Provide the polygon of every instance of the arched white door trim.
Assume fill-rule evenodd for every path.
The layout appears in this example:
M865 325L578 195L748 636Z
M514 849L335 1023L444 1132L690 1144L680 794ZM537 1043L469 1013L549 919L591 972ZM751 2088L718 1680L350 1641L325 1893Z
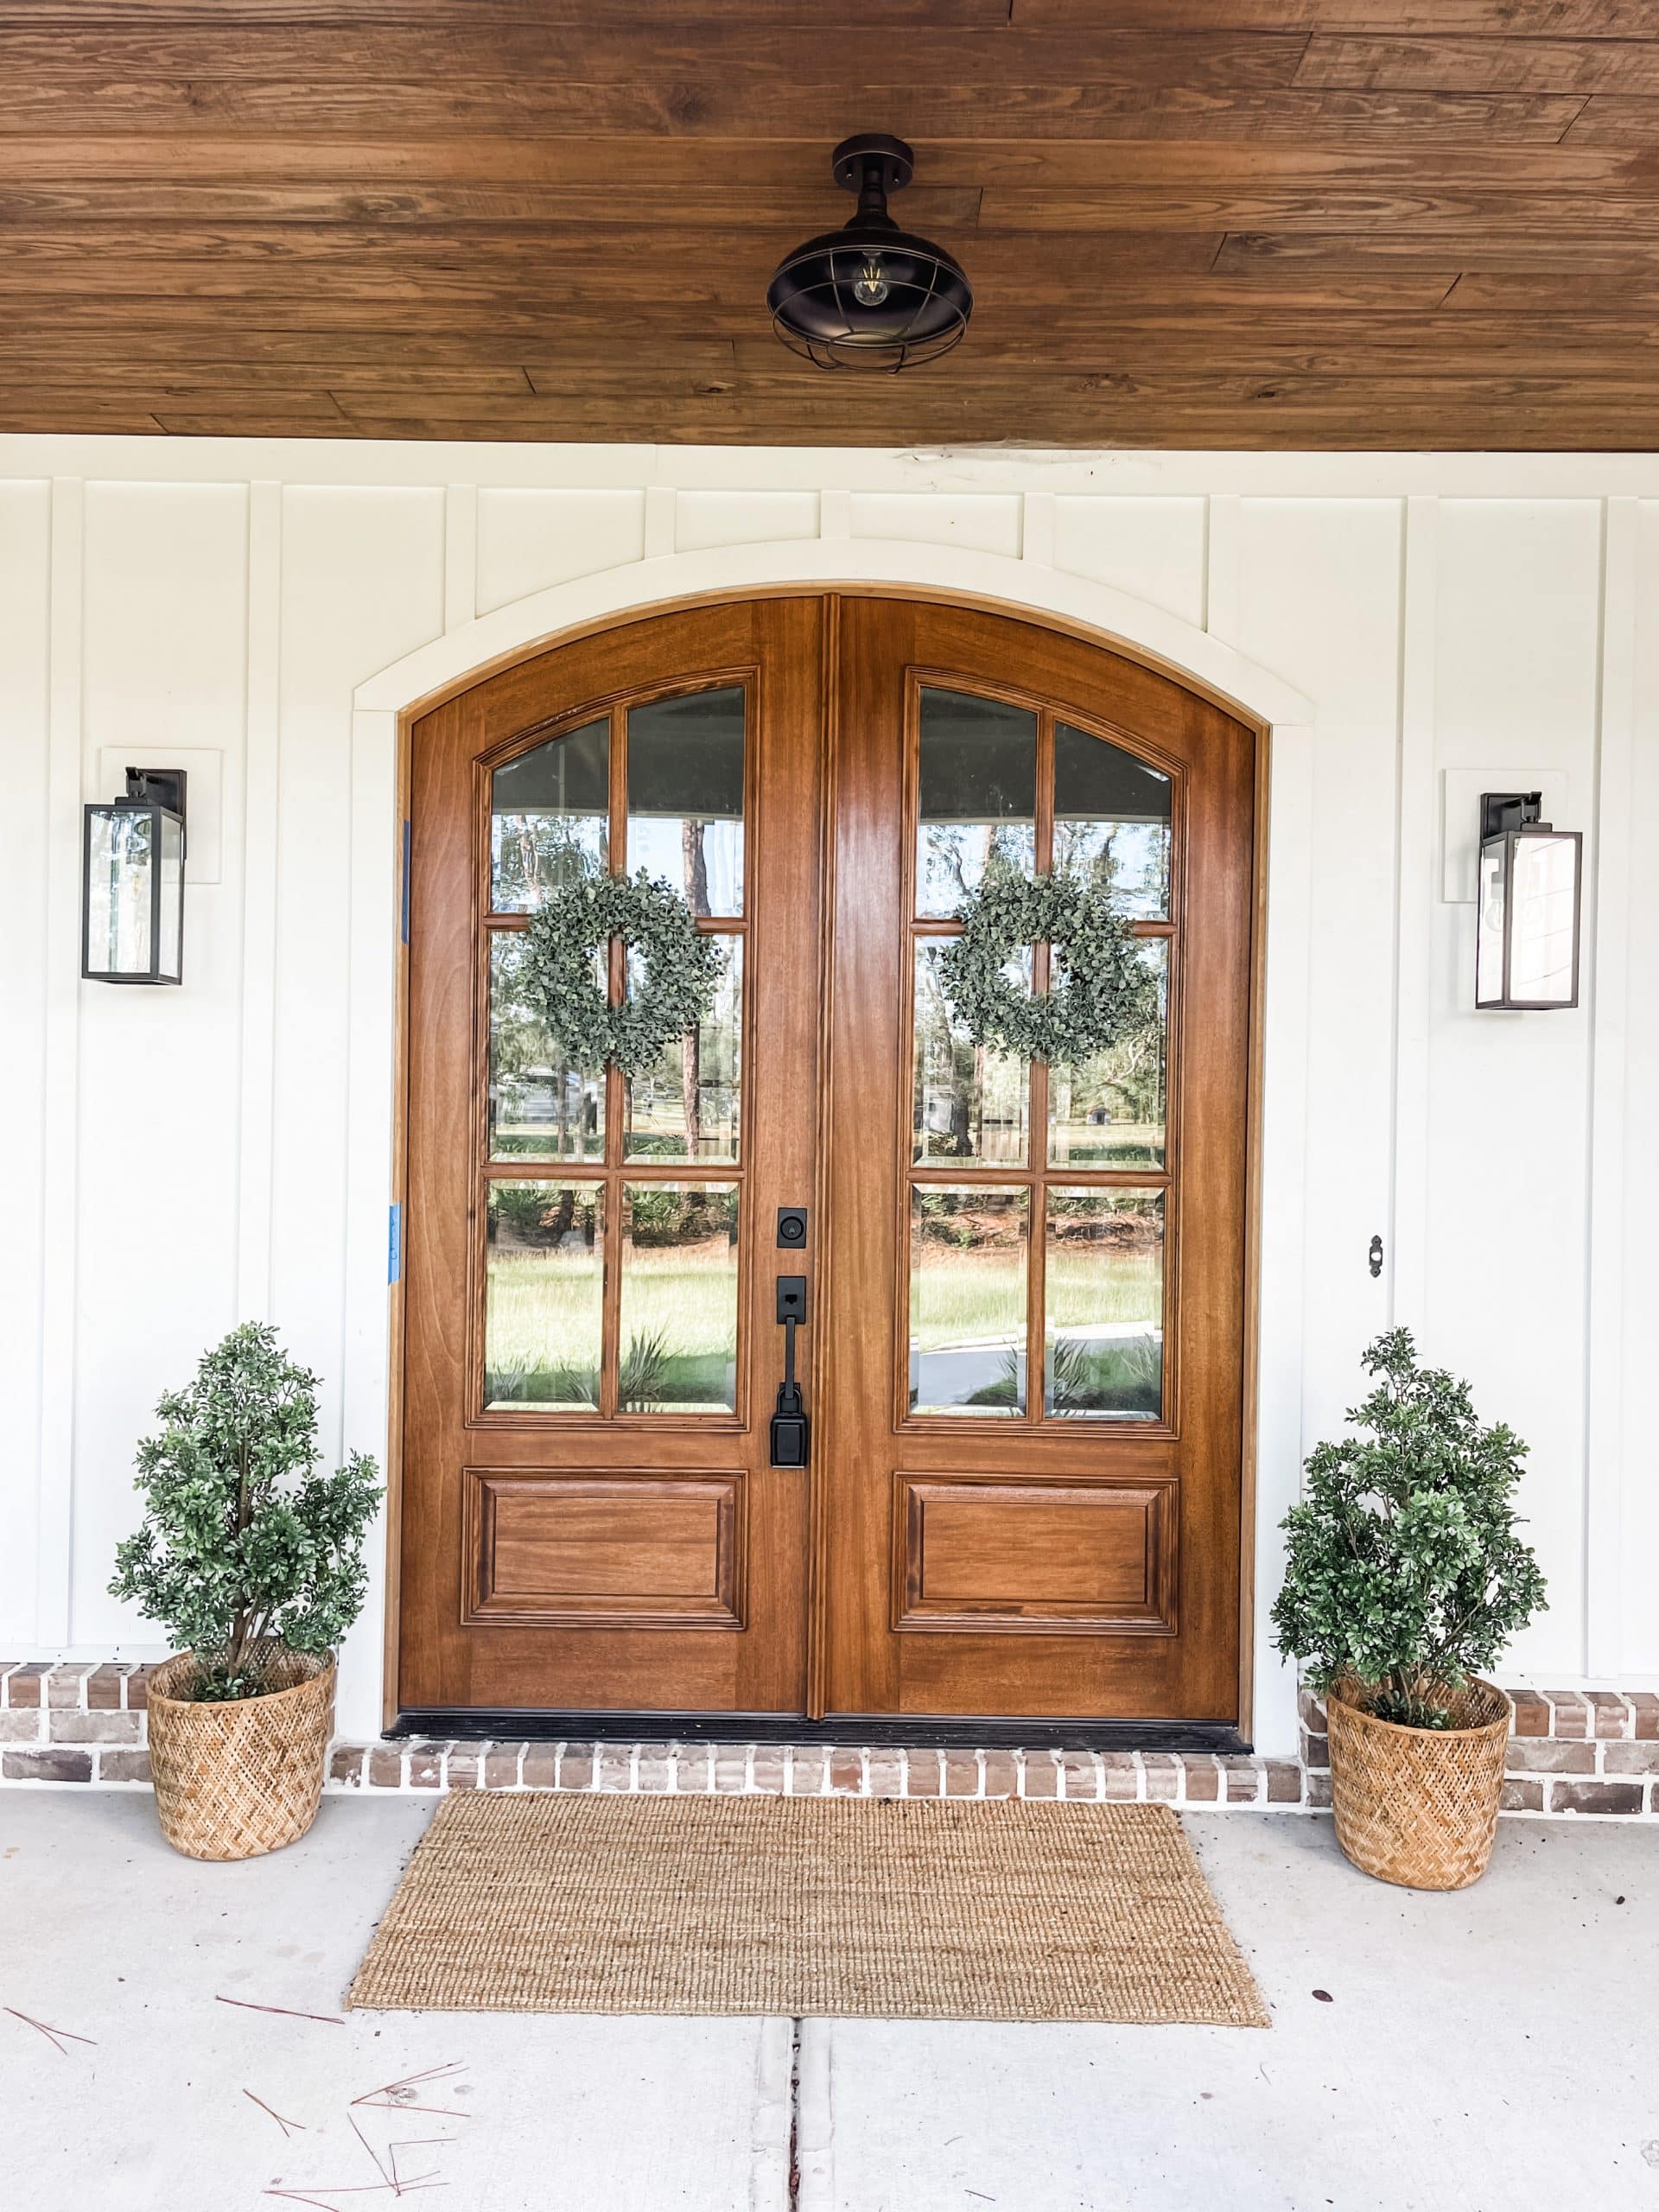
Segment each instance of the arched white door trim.
M402 1175L397 1145L403 731L417 715L491 674L582 632L697 601L791 590L885 588L921 597L955 598L1063 628L1156 667L1264 731L1272 759L1262 880L1273 887L1265 906L1256 1016L1259 1101L1254 1483L1247 1487L1244 1611L1246 1708L1259 1751L1291 1756L1298 1738L1294 1675L1269 1644L1266 1617L1283 1569L1278 1522L1298 1494L1302 1450L1302 1262L1314 703L1276 672L1181 618L1123 591L1028 560L911 541L813 538L653 556L547 588L459 625L367 678L353 695L348 1191L355 1194L347 1224L348 1326L343 1385L347 1434L386 1433L388 1468L395 1478L397 1372L380 1299L389 1274L397 1281ZM372 1698L377 1639L388 1685L396 1669L395 1570L390 1558L350 1642L340 1688L340 1727L347 1736L375 1733L389 1706ZM392 1216L391 1267L385 1200L389 1177Z
M410 715L577 632L702 598L734 597L777 590L891 588L918 595L963 598L1084 632L1103 645L1150 662L1248 720L1272 727L1304 724L1313 717L1310 701L1279 675L1181 617L1119 589L1031 561L918 542L815 538L720 548L645 559L551 586L466 622L397 660L358 687L353 702L359 710Z

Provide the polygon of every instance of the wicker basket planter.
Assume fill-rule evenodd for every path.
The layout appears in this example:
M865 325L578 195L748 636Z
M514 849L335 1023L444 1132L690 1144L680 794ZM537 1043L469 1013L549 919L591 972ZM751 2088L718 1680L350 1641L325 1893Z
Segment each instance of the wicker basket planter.
M269 1663L269 1673L284 1686L257 1697L223 1702L199 1702L173 1694L188 1687L197 1668L193 1653L175 1654L151 1674L148 1687L149 1744L157 1810L165 1838L181 1853L206 1860L238 1860L275 1851L307 1832L319 1808L332 1726L335 1675L334 1660L282 1650Z
M1483 1875L1493 1848L1510 1722L1510 1702L1494 1685L1473 1678L1447 1699L1457 1726L1444 1732L1406 1727L1376 1719L1360 1707L1355 1685L1335 1684L1326 1700L1333 1810L1337 1838L1345 1855L1363 1872L1395 1885L1432 1891L1466 1888Z

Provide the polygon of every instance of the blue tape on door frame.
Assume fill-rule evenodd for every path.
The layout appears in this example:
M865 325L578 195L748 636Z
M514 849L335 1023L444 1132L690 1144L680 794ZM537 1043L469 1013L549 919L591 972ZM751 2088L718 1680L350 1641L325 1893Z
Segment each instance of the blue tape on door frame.
M396 1285L401 1280L402 1245L402 1203L393 1203L389 1208L388 1256L388 1285Z
M410 821L407 817L404 820L402 834L401 902L401 941L405 945L409 944L410 924L411 831Z

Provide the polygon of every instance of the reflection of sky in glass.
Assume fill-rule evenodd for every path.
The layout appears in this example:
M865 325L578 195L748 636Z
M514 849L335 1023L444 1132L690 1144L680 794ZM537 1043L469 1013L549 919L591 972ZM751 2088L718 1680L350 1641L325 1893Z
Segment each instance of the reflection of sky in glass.
M708 895L706 904L694 898L694 867L688 862L684 817L669 818L630 815L627 826L627 870L632 874L642 868L653 878L664 880L686 897L696 911L712 915L734 915L742 912L742 823L737 820L716 819L700 823Z

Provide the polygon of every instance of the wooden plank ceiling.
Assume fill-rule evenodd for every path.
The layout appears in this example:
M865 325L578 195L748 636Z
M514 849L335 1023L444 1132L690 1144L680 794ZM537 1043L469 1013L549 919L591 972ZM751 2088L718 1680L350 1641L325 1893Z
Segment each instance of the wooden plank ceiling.
M0 0L0 428L19 431L909 445L948 442L1264 448L1654 448L1659 428L1659 0ZM959 255L979 300L968 340L951 357L897 378L824 373L790 358L769 334L763 292L781 251L851 211L827 173L830 149L854 130L895 130L915 144L919 175L894 213Z

